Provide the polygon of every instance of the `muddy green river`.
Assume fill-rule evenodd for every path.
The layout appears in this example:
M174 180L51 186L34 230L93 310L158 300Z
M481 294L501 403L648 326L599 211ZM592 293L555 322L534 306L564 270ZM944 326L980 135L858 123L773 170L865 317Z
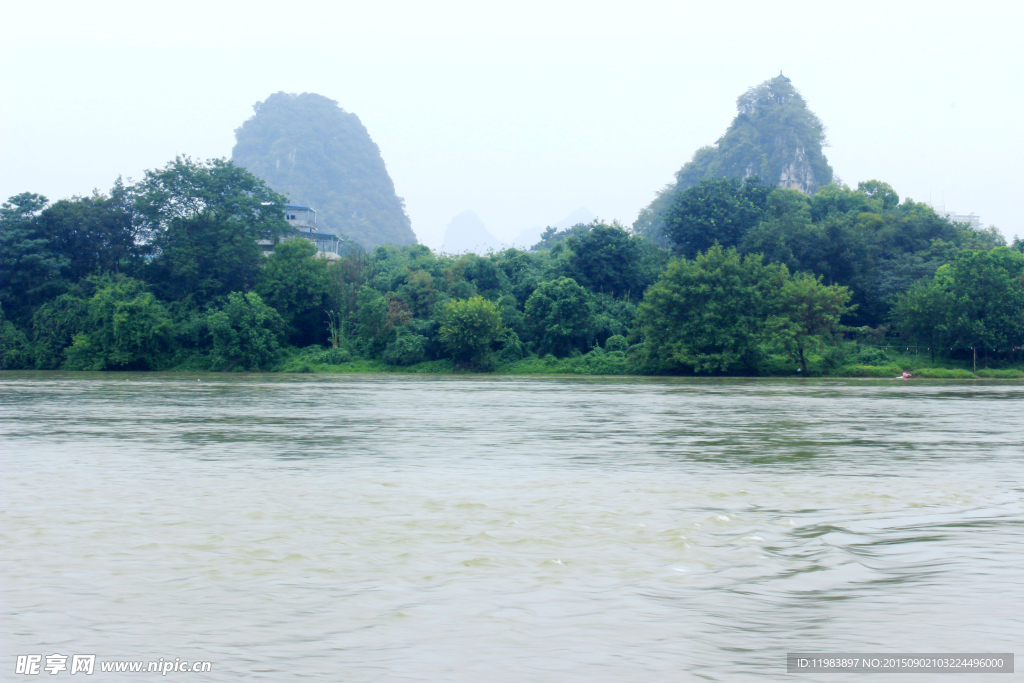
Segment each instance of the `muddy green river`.
M786 652L1021 652L1024 638L1024 382L800 381L371 376L321 376L8 373L0 373L0 560L2 680L64 680L71 672L14 675L17 655L96 654L96 674L72 680L557 682L736 681L865 681L869 674L786 674ZM208 673L100 673L102 661L210 661ZM1020 673L938 677L950 681L1019 681ZM889 681L932 681L935 673L885 677Z

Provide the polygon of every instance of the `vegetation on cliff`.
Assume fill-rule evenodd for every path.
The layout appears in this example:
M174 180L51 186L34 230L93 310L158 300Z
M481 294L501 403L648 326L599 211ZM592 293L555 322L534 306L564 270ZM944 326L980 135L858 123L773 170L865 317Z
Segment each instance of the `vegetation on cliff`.
M642 211L634 225L635 231L652 239L663 241L664 218L673 205L679 193L709 178L731 178L742 180L755 176L771 187L789 188L810 195L833 181L833 173L822 150L826 144L824 124L807 107L806 103L788 78L782 74L744 92L737 100L737 115L723 136L713 145L700 148L689 162L676 173L675 181L659 191L654 201Z
M266 182L273 189L287 196L290 203L312 206L318 213L318 228L350 238L367 250L381 244L407 245L417 242L402 200L397 196L379 149L357 116L342 109L335 101L313 93L291 94L279 92L254 105L255 114L236 130L236 144L232 153L232 160Z

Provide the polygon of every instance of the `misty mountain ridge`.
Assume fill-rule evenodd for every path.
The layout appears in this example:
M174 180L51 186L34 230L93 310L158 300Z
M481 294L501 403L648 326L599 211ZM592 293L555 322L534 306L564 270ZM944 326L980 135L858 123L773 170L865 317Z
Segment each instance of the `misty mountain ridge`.
M504 242L492 234L480 218L472 211L464 211L453 218L447 226L441 249L442 253L475 253L480 255L510 247L527 250L540 242L545 228L537 227L524 230L510 242ZM581 223L588 223L594 219L594 215L585 207L580 207L561 220L550 225L560 231Z
M448 224L441 249L443 253L455 254L469 252L482 255L490 251L498 251L505 245L490 233L481 219L473 212L467 210L454 217Z
M566 217L559 221L550 225L560 231L581 223L585 224L590 222L595 219L595 215L589 211L586 207L580 207ZM517 237L511 242L511 246L522 249L529 249L541 241L545 227L539 226L521 231Z

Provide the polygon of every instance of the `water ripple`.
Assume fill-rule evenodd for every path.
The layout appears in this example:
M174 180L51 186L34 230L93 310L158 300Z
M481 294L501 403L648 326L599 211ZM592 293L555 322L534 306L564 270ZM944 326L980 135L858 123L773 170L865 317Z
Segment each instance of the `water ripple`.
M783 679L786 651L1012 651L1023 629L1024 561L1024 386L1019 383L410 377L323 377L4 374L0 374L0 431L4 446L0 536L5 656L32 652L97 653L100 659L177 657L215 662L204 680L445 681L749 681Z

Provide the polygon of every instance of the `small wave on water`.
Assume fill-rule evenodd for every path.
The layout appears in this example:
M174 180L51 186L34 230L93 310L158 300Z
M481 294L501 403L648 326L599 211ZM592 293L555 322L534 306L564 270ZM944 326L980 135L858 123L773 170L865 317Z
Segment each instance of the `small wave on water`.
M1011 652L1024 629L1024 485L1024 387L1019 384L816 382L370 377L181 376L148 374L71 376L0 374L0 432L2 439L3 646L5 662L22 653L96 653L99 659L179 658L214 662L206 681L726 681L783 680L786 651ZM850 680L836 674L799 680Z

